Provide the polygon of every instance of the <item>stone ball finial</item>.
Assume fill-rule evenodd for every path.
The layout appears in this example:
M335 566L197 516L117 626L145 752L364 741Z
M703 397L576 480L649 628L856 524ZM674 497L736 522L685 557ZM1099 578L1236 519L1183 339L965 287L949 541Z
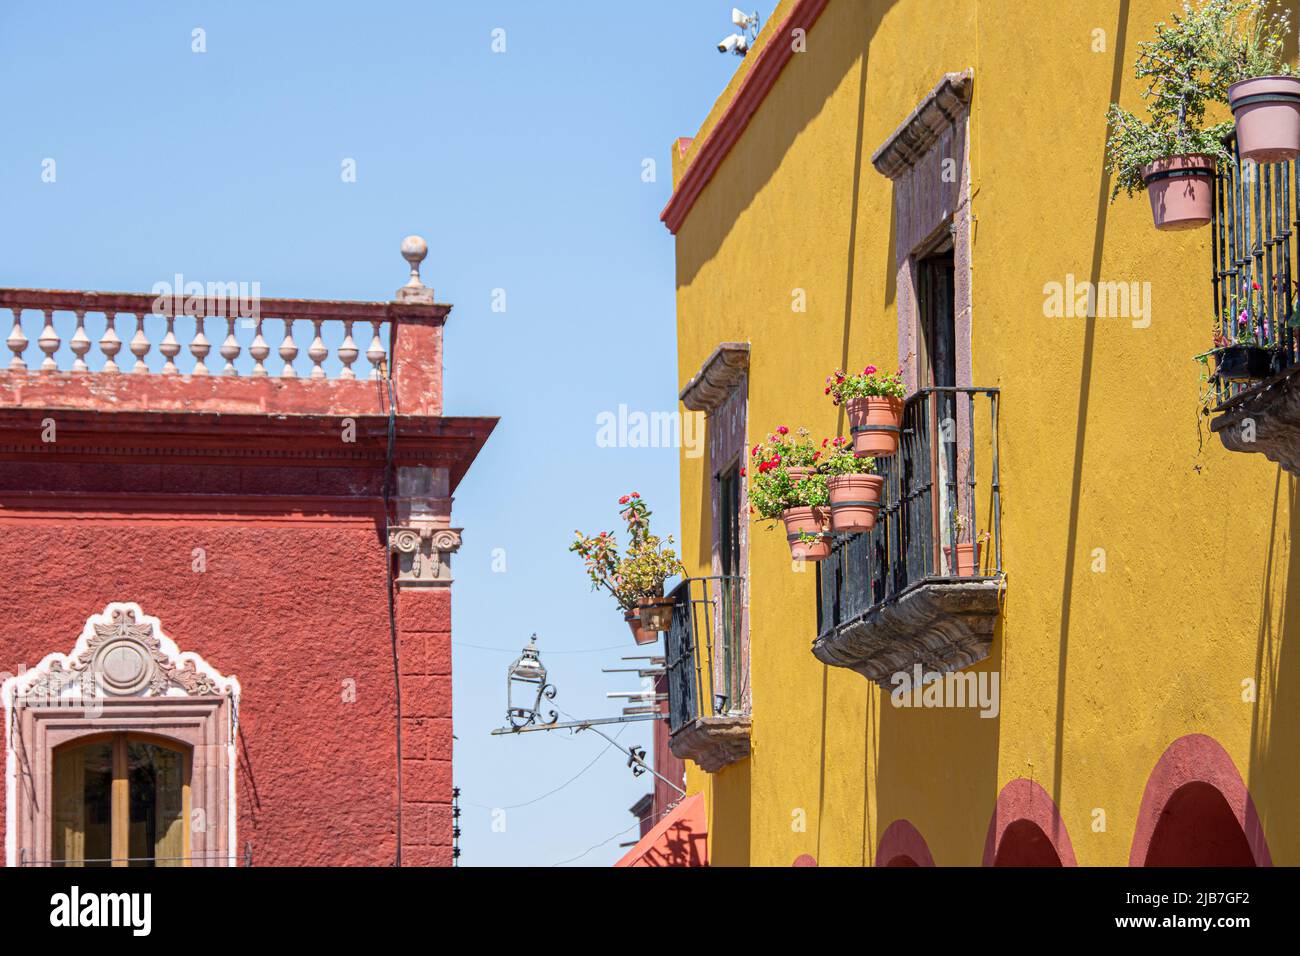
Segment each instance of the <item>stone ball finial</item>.
M411 267L409 280L398 292L398 300L409 302L433 302L433 290L424 285L420 276L420 263L427 257L428 247L424 237L412 235L405 238L401 244L401 254Z
M405 238L401 244L401 253L406 260L414 266L423 261L427 254L427 243L421 236L412 235Z
M407 285L413 288L419 288L423 287L419 272L420 264L427 256L428 249L426 241L418 235L412 235L405 238L401 244L401 253L403 257L411 266L410 278Z

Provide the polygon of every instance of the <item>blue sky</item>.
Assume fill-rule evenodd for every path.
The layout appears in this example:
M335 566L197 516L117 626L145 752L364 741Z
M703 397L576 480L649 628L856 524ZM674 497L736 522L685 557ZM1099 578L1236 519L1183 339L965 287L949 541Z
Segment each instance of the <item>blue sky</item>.
M634 489L651 501L662 532L677 532L676 450L597 447L596 420L601 411L676 409L673 242L657 217L671 192L670 143L695 131L739 62L713 48L731 30L729 1L665 0L650 4L499 2L278 2L60 3L6 1L0 9L0 108L7 147L0 151L0 285L144 292L178 272L203 281L258 281L265 296L388 300L406 276L397 245L410 232L429 239L424 280L455 307L446 332L446 413L501 416L502 422L456 497L455 518L466 530L454 595L456 777L463 794L463 865L609 864L635 834L628 808L650 785L631 777L624 758L591 733L489 737L504 718L505 669L534 630L565 712L582 717L620 713L604 692L635 689L633 682L599 672L638 652L610 599L590 593L578 560L566 550L575 530L614 529L617 497ZM619 740L650 747L650 726L632 724ZM57 182L41 182L42 162L54 158ZM205 31L206 53L191 52L193 29ZM342 163L354 159L357 182L343 182ZM646 158L657 162L657 181L642 181ZM506 312L491 310L496 289L506 290ZM491 50L495 29L505 30L505 53ZM505 571L493 571L494 550L504 549ZM492 809L512 807L494 832Z

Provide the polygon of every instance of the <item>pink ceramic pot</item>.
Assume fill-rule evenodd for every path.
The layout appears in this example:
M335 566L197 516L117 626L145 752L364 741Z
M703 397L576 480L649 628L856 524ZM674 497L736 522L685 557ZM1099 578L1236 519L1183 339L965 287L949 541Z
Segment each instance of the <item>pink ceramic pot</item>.
M792 556L795 560L820 561L829 556L831 547L829 531L830 509L825 507L798 507L785 510L782 515ZM804 533L816 536L807 540L801 540Z
M1165 158L1143 167L1141 175L1147 186L1155 227L1163 231L1174 231L1201 227L1209 223L1212 217L1213 180L1216 163L1215 158L1204 154L1190 154Z
M874 396L850 399L845 405L853 437L855 456L860 457L887 457L895 454L899 446L903 408L903 400L898 398Z
M883 477L875 474L849 474L832 476L828 481L832 528L837 532L865 532L874 529L880 505L884 482Z
M1231 85L1228 90L1229 102L1235 119L1238 150L1241 158L1263 163L1287 161L1300 156L1300 76L1268 76L1249 79Z
M658 641L658 633L643 626L639 610L625 611L625 620L629 626L636 644L641 645L650 644Z

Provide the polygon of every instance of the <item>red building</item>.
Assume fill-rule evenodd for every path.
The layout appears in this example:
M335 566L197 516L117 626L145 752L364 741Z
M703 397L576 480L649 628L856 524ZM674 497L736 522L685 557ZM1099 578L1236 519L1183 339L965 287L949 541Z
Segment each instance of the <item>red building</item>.
M0 313L12 312L9 368L0 371L0 571L12 617L3 642L4 810L0 822L7 865L40 865L64 860L139 865L390 865L449 865L452 858L451 559L462 537L452 518L452 497L497 420L442 415L442 332L451 307L437 303L417 275L426 245L414 236L402 244L412 279L390 302L271 300L190 284L167 295L0 289ZM183 344L196 364L183 375L175 363ZM204 329L221 340L215 355Z

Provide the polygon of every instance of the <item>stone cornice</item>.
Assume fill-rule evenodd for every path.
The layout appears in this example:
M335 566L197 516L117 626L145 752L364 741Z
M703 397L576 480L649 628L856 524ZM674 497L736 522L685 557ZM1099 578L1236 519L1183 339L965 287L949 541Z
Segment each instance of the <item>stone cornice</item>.
M0 461L217 463L267 465L282 462L301 466L382 468L387 460L387 416L355 416L348 427L345 417L292 415L281 416L127 412L109 413L70 409L0 408ZM451 494L498 422L496 418L395 416L394 465L447 467ZM45 440L46 420L53 422L54 441Z
M875 169L892 180L898 178L914 165L939 139L945 130L968 110L973 83L973 71L969 69L963 72L946 74L872 156L872 163Z
M722 404L747 373L749 365L750 347L749 343L722 343L708 358L679 394L680 401L690 410L712 413Z

